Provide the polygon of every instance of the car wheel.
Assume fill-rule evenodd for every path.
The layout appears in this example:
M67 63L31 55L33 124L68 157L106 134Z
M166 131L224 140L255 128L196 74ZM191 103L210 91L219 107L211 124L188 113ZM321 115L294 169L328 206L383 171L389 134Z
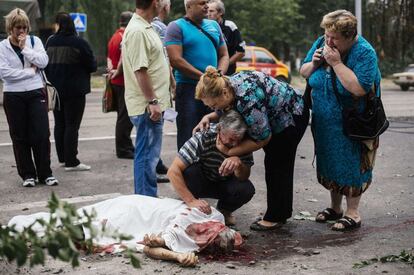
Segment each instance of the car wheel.
M402 91L407 91L409 89L409 85L400 85Z
M280 75L275 78L278 80L284 82L289 83L287 78L281 75Z

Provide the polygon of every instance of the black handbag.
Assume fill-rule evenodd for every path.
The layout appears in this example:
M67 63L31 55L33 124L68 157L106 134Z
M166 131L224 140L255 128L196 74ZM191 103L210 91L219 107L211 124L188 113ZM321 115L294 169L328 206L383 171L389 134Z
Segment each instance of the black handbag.
M312 109L312 97L311 99L312 88L309 84L309 80L307 79L306 79L306 85L304 93L302 97L304 101L304 104L307 108Z
M331 77L334 93L342 109L343 129L344 134L353 140L362 141L376 138L384 132L389 126L389 122L386 117L381 98L376 96L376 85L373 86L368 94L364 96L365 102L365 109L361 114L358 110L358 100L354 100L353 107L346 108L341 101L336 83L336 75L333 69L331 67Z

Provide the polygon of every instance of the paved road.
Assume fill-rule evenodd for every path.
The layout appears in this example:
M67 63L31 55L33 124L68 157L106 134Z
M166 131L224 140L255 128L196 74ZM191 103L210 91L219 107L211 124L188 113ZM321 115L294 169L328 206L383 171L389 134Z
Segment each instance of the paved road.
M260 274L349 274L360 272L351 268L353 263L369 258L391 254L399 254L402 249L412 249L414 245L414 153L414 91L400 92L396 89L383 91L384 104L391 121L390 129L382 136L375 172L375 181L363 198L361 205L363 226L358 232L345 234L332 232L323 224L317 224L310 221L291 220L284 229L268 234L249 232L248 225L264 211L265 193L263 155L261 151L255 153L255 164L251 178L256 188L256 194L252 201L236 212L238 227L248 239L244 249L226 257L201 256L201 264L195 269L183 269L173 264L151 260L140 256L144 265L140 273L151 274L158 271L167 274L181 273L188 274L245 274L253 272ZM110 197L132 193L132 161L115 159L113 136L115 119L115 114L102 114L100 107L100 91L95 91L87 98L87 107L80 134L79 156L82 161L92 166L92 170L88 172L65 173L58 165L54 148L52 148L52 167L61 184L56 187L37 186L31 189L21 187L16 171L4 112L0 110L0 209L0 223L6 223L13 215L30 213L44 210L45 203L51 191L77 205L87 204ZM328 193L316 183L315 173L312 167L313 144L308 130L298 149L295 179L294 215L306 210L313 214L327 206L328 200ZM105 257L89 256L83 258L80 268L73 270L65 264L50 260L45 267L37 267L33 269L23 268L20 273L49 273L94 274L131 274L135 272L123 258L109 256ZM171 123L165 122L162 156L167 164L171 162L175 155L175 126ZM412 267L397 263L373 265L364 269L366 273L410 274ZM169 184L159 184L159 195L175 197ZM0 261L0 274L16 273L14 266Z

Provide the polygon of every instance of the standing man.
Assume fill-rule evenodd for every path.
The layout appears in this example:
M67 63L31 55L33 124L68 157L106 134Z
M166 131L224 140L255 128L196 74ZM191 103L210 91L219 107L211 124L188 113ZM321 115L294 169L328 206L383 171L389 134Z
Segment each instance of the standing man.
M155 30L156 30L160 37L163 42L164 43L167 27L164 23L170 12L170 9L171 5L170 0L160 0L160 10L159 14L155 17L151 23L151 24Z
M236 70L236 62L242 59L245 54L245 43L242 39L241 35L238 29L236 24L232 21L224 19L225 9L224 3L220 0L212 0L209 2L208 17L209 19L214 20L218 22L225 37L228 50L229 58L229 66L226 75L232 75Z
M136 11L125 30L122 46L122 59L125 82L125 99L127 108L131 121L137 130L134 161L134 178L135 194L139 194L157 197L156 167L161 152L163 120L162 113L168 106L170 101L169 93L170 79L170 69L163 49L163 45L157 33L151 25L151 21L159 12L160 7L159 0L136 0Z
M167 27L164 22L168 16L170 12L170 7L171 5L170 0L160 0L159 4L160 6L160 10L157 16L152 20L151 24L152 26L159 35L164 45L164 41ZM158 183L167 182L169 181L167 176L166 178L166 176L168 169L164 164L161 158L160 159L156 166L157 180ZM173 85L175 90L175 81L171 73L171 85Z
M208 0L184 0L186 12L185 17L174 21L168 25L165 43L170 61L171 65L175 70L175 78L177 82L176 95L175 101L178 114L177 119L177 149L180 149L183 144L192 136L192 131L205 114L209 113L211 110L200 101L195 99L195 88L198 81L208 65L216 67L224 73L227 71L229 59L227 49L221 29L217 22L206 19L208 10Z
M117 118L115 132L115 136L116 154L118 158L133 159L134 157L134 147L130 136L133 126L129 118L125 103L125 92L124 81L121 57L121 44L124 32L127 25L131 18L133 13L129 11L125 11L120 14L119 23L120 27L113 35L108 44L108 51L107 66L108 74L114 95L115 101L117 105Z

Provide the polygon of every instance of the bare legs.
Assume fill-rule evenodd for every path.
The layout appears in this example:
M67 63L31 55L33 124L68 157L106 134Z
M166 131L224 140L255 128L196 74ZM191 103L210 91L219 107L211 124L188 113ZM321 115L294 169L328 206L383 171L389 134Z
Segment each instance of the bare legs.
M361 219L358 209L361 196L356 197L346 196L345 197L347 205L347 208L344 214L344 215L349 217L356 221L354 222L359 222ZM341 213L342 211L342 207L341 207L343 195L336 193L331 191L331 208L337 213ZM332 226L335 228L340 229L344 228L344 225L340 223L336 223ZM320 214L315 219L322 218Z
M155 259L174 261L179 262L183 266L195 266L198 262L198 258L193 252L189 253L183 253L175 252L165 248L165 242L163 238L154 234L149 235L144 235L144 245L145 243L144 253L148 256Z

